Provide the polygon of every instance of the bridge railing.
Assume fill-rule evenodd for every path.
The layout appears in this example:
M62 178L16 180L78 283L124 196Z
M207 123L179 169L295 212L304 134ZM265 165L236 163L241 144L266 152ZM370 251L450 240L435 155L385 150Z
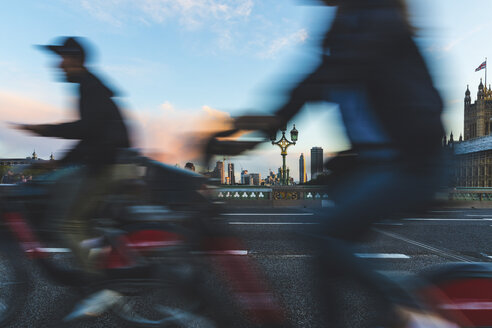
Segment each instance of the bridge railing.
M486 188L488 187L480 188L472 188L460 187L454 189L450 191L449 196L449 200L460 201L492 201L492 188Z
M321 187L311 186L280 186L258 187L224 186L214 189L213 196L216 200L232 204L244 205L248 203L254 202L259 205L285 205L300 206L304 205L325 206L331 206L333 202L331 200L328 192Z

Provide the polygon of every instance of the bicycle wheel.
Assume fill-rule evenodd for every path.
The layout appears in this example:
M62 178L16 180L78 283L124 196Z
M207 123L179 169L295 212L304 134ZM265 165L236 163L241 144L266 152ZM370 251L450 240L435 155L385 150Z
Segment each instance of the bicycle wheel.
M28 290L27 274L22 269L18 258L16 259L11 249L3 245L0 248L0 326L5 326L8 322L12 321L17 313L25 303Z
M126 226L128 244L140 255L139 261L150 268L150 276L141 280L115 280L107 287L119 293L119 299L112 311L131 327L152 327L191 326L209 328L216 327L207 319L197 314L198 310L202 307L203 301L195 294L199 279L198 270L199 266L191 252L182 231L177 227L172 225L150 224Z

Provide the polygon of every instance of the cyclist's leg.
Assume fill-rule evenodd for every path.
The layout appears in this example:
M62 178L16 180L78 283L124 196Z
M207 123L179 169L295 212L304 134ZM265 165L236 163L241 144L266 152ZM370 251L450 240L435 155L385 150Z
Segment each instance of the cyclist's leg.
M49 217L52 222L51 226L54 231L57 238L65 246L71 249L77 264L90 271L95 271L88 259L88 254L89 250L79 246L82 241L91 237L90 232L90 219L99 202L107 190L108 180L110 179L103 171L96 173L89 171L86 167L80 166L63 169L58 173L50 195L50 206Z
M398 210L411 209L430 197L435 186L439 174L431 174L432 170L421 167L421 170L409 169L407 164L389 163L385 164L368 164L355 171L335 189L337 193L336 198L338 202L336 207L328 212L323 226L322 233L318 234L317 242L319 253L319 269L327 277L347 277L360 283L378 297L380 303L386 306L391 306L394 296L399 296L397 287L374 270L370 268L368 262L355 257L351 249L354 242L360 240L368 233L373 222L385 216ZM329 298L329 288L327 284L325 296Z
M80 184L72 203L67 212L63 227L65 240L68 242L77 259L84 269L90 272L98 272L93 263L89 259L89 254L90 248L82 247L81 244L83 241L94 237L90 221L94 216L100 203L110 192L112 179L111 174L111 169L109 167L96 172L86 171L82 176L82 181Z

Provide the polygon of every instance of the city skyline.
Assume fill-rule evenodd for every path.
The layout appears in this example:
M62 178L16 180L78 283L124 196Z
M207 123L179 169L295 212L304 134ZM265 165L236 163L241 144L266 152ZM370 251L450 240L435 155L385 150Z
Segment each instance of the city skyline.
M234 162L234 156L226 160L220 160L216 161L214 167L210 167L197 166L196 172L214 172L217 168L217 163L219 162L223 163L225 169L227 163L227 172L224 171L224 177L230 177L229 172L229 166L232 165L234 171L234 176L241 176L244 170L248 175L248 172L253 172L258 173L263 176L268 177L271 171L276 174L282 163L281 161L281 157L277 154L279 158L277 168L270 167L264 170L253 170L248 167L240 165L239 167L236 166L236 162ZM306 181L311 181L311 155L306 156L301 152L297 158L298 159L291 159L291 161L296 161L297 167L298 168L300 164L300 156L304 156L305 165L305 169ZM290 170L290 177L293 178L296 183L300 183L299 173L297 176L293 176L293 172L292 168L296 168L296 166L291 167L287 164L287 169ZM334 154L327 153L329 154L324 153L322 148L321 155L323 159L323 163ZM295 157L295 152L291 156L290 152L287 156L287 160L290 157ZM183 166L180 162L175 164L181 167ZM241 180L237 181L236 179L236 183L241 184ZM311 147L314 148L320 148L318 147Z
M71 143L66 141L33 137L8 128L6 122L46 123L73 120L73 87L59 82L59 73L52 70L57 60L37 50L33 45L53 42L59 35L76 35L86 37L96 50L94 64L100 74L111 83L119 95L118 100L130 120L136 146L148 154L171 165L195 160L196 150L187 148L186 139L207 127L220 128L230 117L247 113L249 107L265 113L275 109L279 101L274 91L285 84L285 74L301 74L308 69L301 63L313 64L313 52L323 30L333 17L334 8L302 5L313 2L297 0L288 1L281 6L274 0L209 0L207 4L218 4L219 11L213 12L200 0L189 0L186 11L182 0L176 0L172 6L166 1L158 2L157 12L150 12L141 2L119 1L117 6L114 2L54 0L50 2L36 2L26 6L23 1L7 3L0 25L12 35L4 41L5 51L0 54L0 66L3 70L0 82L1 127L0 132L0 157L24 157L36 148L41 157L47 158L52 152L58 159ZM492 44L486 41L484 32L491 28L487 14L492 8L490 1L476 0L472 3L479 11L470 11L468 2L409 0L410 21L416 26L416 39L444 101L446 111L443 117L448 136L451 130L457 138L463 131L463 92L467 84L477 86L485 71L474 71L492 52ZM312 145L321 145L329 154L349 147L335 105L310 105L293 121L299 131L299 142L288 150L287 163L292 177L298 177L298 159L301 153L308 154ZM279 156L271 145L265 144L254 152L232 159L241 167L265 174L279 166Z

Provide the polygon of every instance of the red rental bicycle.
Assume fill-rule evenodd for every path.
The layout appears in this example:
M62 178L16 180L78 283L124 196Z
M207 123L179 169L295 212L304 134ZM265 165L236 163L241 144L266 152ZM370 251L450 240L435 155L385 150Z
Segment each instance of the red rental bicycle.
M285 319L282 308L275 299L260 271L248 257L236 255L234 250L242 249L240 238L233 237L217 217L221 210L205 196L207 180L200 175L140 157L130 160L145 168L141 180L145 185L145 200L130 200L124 195L110 195L94 218L99 237L87 242L95 251L95 261L102 274L91 274L70 265L69 259L53 258L50 247L53 243L42 227L45 213L47 179L20 186L13 186L3 192L0 203L1 217L0 271L0 327L17 318L15 314L24 306L32 278L21 264L21 255L39 265L50 279L56 283L77 288L81 293L82 305L77 305L75 311L60 319L60 324L66 326L66 321L82 315L95 315L110 311L116 315L116 319L133 327L164 327L173 325L207 327L233 327L241 317L260 327L285 326ZM109 290L112 298L107 307L94 312L94 309L84 309L84 301L88 296ZM210 277L222 287L210 284Z

